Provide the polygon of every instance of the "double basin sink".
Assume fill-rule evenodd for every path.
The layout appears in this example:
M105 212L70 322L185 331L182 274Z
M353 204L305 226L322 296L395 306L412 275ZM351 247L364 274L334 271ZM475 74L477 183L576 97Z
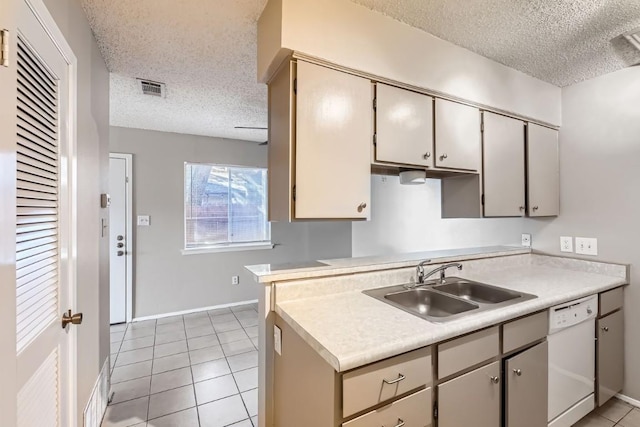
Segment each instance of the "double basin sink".
M433 322L443 322L458 319L470 314L475 314L481 311L502 307L532 299L538 297L535 295L523 293L456 277L447 277L443 282L439 280L428 281L422 284L401 285L362 291L365 294L410 313Z

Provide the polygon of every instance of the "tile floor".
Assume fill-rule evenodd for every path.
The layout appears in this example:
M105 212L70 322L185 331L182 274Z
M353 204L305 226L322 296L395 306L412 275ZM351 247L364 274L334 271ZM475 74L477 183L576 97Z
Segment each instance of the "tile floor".
M626 403L614 398L601 407L584 418L573 427L640 427L640 408L636 408Z
M111 330L111 359L113 400L107 409L102 426L167 427L171 426L188 427L257 427L258 345L258 320L257 305L252 304L231 308L219 309L180 316L113 326Z

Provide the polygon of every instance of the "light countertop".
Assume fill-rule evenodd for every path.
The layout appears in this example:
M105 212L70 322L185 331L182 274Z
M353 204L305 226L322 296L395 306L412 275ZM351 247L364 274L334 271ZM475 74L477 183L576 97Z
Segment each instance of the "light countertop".
M361 257L334 259L329 259L297 263L251 265L244 267L253 274L255 279L259 283L268 283L286 280L331 276L343 274L350 274L385 269L390 269L414 266L422 260L429 259L434 263L440 263L463 259L467 260L478 259L506 255L527 254L532 252L530 248L507 246L492 246L486 247L441 250L396 254L381 256Z
M537 295L535 299L493 310L489 310L444 323L433 323L405 312L362 293L361 289L281 301L276 301L275 311L338 372L344 371L448 339L521 316L545 309L558 304L601 292L628 283L628 274L626 266L535 255L505 256L505 266L495 260L477 261L474 269L473 261L461 272L456 272L457 276L509 289Z

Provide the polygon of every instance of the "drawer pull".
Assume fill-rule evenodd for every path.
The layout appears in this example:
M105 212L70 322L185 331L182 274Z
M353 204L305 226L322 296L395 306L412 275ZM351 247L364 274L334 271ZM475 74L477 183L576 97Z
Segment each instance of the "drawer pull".
M513 371L517 376L521 376L522 375L522 371L519 369L513 369Z
M493 376L490 378L492 383L497 384L500 382L500 378L497 376Z
M401 427L405 426L405 422L401 419L398 419L398 424L395 426L393 427ZM381 427L385 427L384 425Z
M383 379L383 382L390 385L398 383L406 378L404 375L400 374L399 374L397 379L391 380Z

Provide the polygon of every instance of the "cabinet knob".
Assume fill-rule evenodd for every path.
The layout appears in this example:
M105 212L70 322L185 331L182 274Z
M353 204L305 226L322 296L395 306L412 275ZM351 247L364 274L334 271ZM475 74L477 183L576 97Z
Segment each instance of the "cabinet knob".
M367 204L363 202L363 203L360 204L357 209L358 212L362 212L367 206Z
M539 209L539 207L538 206L534 206L533 209L533 211L535 211Z
M493 376L491 377L490 378L492 383L497 384L500 382L500 378L497 376Z
M518 376L522 376L522 371L519 369L513 369L513 372Z
M431 153L430 152L426 152L423 156L423 157L425 160L429 158L431 155Z
M448 158L448 155L445 153L441 155L440 158L441 161Z
M520 206L519 209L520 211L524 211L525 209L525 207L524 206Z
M607 326L601 328L604 332L608 332L609 331L609 327L605 327Z

